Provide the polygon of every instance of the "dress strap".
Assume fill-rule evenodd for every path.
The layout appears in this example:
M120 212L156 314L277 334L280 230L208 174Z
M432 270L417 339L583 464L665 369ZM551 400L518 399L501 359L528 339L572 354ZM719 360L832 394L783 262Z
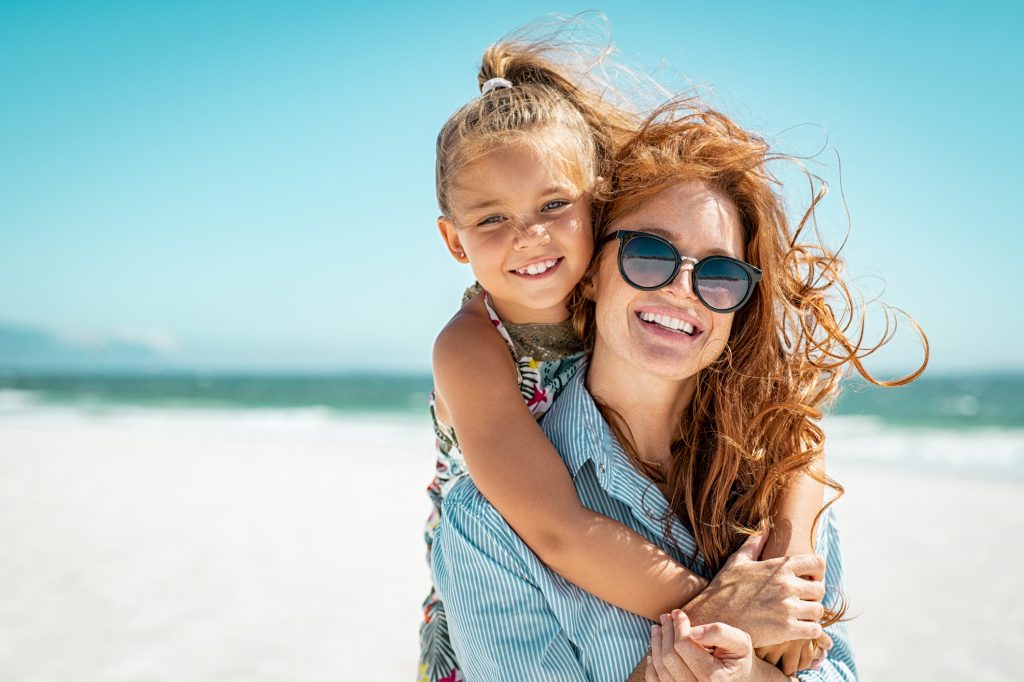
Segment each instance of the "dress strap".
M522 384L522 376L519 366L520 359L517 354L516 349L508 330L503 322L494 309L487 291L482 289L482 296L486 311L492 323L507 345L516 368L517 376L517 380Z

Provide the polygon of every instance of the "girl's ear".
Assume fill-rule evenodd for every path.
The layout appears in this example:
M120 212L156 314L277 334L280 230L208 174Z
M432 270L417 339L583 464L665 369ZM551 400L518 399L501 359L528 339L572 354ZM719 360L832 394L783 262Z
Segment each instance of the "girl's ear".
M449 251L455 260L461 263L468 263L469 260L462 245L458 231L452 221L444 216L439 216L437 220L438 228L445 243Z

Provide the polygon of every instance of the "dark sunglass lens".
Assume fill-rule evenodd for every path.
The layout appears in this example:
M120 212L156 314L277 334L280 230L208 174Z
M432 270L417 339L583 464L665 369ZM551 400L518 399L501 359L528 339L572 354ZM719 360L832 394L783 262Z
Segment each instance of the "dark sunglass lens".
M737 263L727 259L713 257L702 263L695 277L697 292L708 307L717 310L727 310L735 307L741 303L747 295L752 282L746 270Z
M620 257L621 268L628 281L636 286L650 288L662 286L671 278L677 262L675 254L669 245L657 239L641 236L630 238L622 249Z

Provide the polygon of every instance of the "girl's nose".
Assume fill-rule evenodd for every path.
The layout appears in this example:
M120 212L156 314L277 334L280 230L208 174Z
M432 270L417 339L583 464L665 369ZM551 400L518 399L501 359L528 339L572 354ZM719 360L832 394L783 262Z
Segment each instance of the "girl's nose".
M537 223L526 227L525 229L518 231L516 241L516 250L526 250L545 245L550 242L550 235L544 225Z

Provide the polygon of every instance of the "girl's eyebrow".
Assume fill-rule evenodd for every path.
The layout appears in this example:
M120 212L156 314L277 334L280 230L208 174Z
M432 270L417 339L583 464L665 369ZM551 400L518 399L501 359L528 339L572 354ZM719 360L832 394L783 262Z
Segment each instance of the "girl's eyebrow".
M549 195L565 193L574 191L574 189L571 185L565 184L561 184L559 185L553 185L543 192L541 196L549 196Z
M479 210L496 206L501 204L502 202L496 199L486 199L479 202L472 204L465 209L468 211L472 211Z

